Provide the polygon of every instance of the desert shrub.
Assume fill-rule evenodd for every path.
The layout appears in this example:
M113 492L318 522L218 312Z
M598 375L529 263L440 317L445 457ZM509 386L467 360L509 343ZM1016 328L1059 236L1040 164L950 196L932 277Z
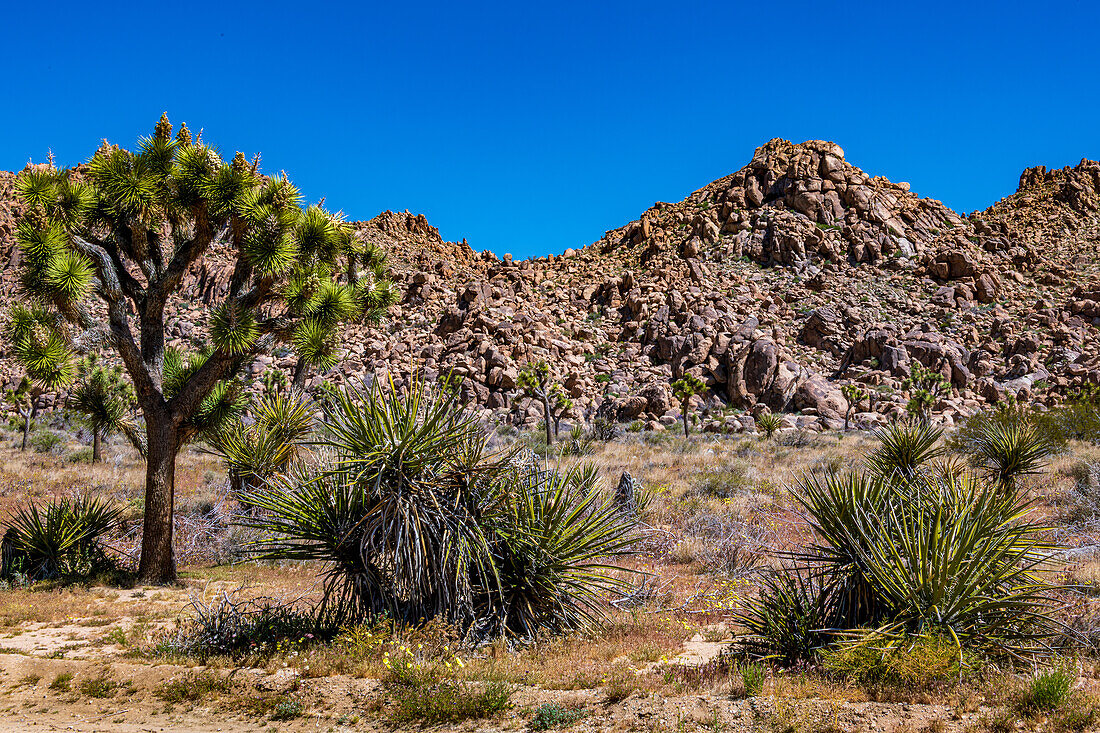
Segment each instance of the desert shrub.
M86 679L81 681L78 686L79 692L86 697L95 698L109 698L114 696L119 688L120 684L108 676L106 672L102 672L95 677Z
M106 550L102 540L119 526L125 510L102 499L86 495L75 499L64 498L52 500L44 505L30 504L17 510L10 519L4 537L3 564L0 575L9 577L19 574L32 581L48 579L88 577L117 570L117 562Z
M767 678L767 668L761 664L749 664L741 667L739 671L744 691L745 697L756 697L761 695Z
M61 436L55 432L47 430L40 430L33 433L30 437L29 442L34 451L40 453L56 453L63 449L63 440Z
M710 467L701 472L698 479L692 482L694 490L701 494L718 498L728 498L751 490L758 479L757 473L750 463L737 460L722 465L718 467Z
M599 415L597 415L592 422L590 433L594 440L602 442L609 442L615 439L621 432L620 427L615 419Z
M1037 427L1053 441L1064 442L1071 440L1079 440L1093 442L1100 441L1100 389L1090 386L1081 390L1063 404L1047 412L1035 415L1033 419Z
M300 701L291 699L284 699L278 701L273 707L270 716L271 720L276 721L289 721L301 716L304 707Z
M698 664L686 664L674 663L664 664L661 668L664 682L675 687L678 691L708 689L713 689L731 685L732 681L738 673L737 661L733 654L724 652L705 662Z
M204 659L214 656L238 657L248 655L261 657L276 651L280 642L289 639L329 640L337 636L341 628L338 618L323 610L301 609L274 599L242 599L225 591L211 600L193 599L189 605L190 614L178 624L175 630L160 640L155 651L162 655L182 655Z
M417 383L401 394L391 384L387 390L377 384L367 393L349 390L336 396L325 432L317 440L322 456L315 466L301 466L257 492L245 492L241 498L262 511L241 521L265 534L254 549L265 558L326 561L325 607L335 614L356 620L388 617L401 623L440 618L479 634L506 633L531 636L539 631L569 629L596 619L601 593L618 585L606 560L631 551L633 520L618 511L609 495L592 485L582 466L562 472L543 469L537 461L517 460L516 451L489 453L488 437L450 395Z
M388 716L393 724L418 723L423 725L454 724L473 719L488 718L511 707L512 688L506 684L494 681L481 685L443 678L438 664L421 662L405 649L397 655L384 661L387 671L383 682L392 706Z
M531 729L535 731L542 731L569 727L586 716L585 709L578 707L567 707L554 703L546 703L538 707L530 722Z
M902 687L912 690L924 690L958 681L967 671L977 667L980 662L971 655L962 655L952 640L934 636L909 637L881 645L873 634L855 642L840 644L822 653L822 665L827 671L863 685L884 685Z
M1023 712L1029 714L1052 711L1065 703L1072 692L1077 681L1077 673L1071 664L1063 664L1036 672L1026 683L1017 706Z
M1073 466L1069 475L1074 479L1074 486L1064 495L1061 507L1061 516L1064 521L1071 524L1081 524L1096 520L1100 515L1100 464L1093 462L1080 462Z
M710 513L702 513L694 516L683 524L683 531L687 536L701 540L695 551L695 558L707 571L733 578L741 577L756 570L765 551L766 542L759 528L754 525L737 520L724 518Z
M71 463L92 463L93 451L91 448L82 448L71 452L66 456L66 460Z
M60 672L56 676L49 686L51 690L62 692L67 692L71 689L71 685L74 674L71 672Z

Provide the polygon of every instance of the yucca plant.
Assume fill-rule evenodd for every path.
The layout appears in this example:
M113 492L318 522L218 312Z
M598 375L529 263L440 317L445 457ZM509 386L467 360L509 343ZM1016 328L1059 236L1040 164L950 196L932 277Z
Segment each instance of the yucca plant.
M755 417L754 420L756 426L763 434L765 440L770 439L782 426L782 419L780 415L769 411L762 412Z
M114 564L102 544L102 538L119 526L123 516L123 508L112 504L104 499L85 496L77 499L64 498L52 500L44 505L30 504L15 511L9 521L5 537L6 548L3 575L21 572L33 581L70 576L87 576L113 568Z
M357 617L388 615L403 622L439 616L468 621L472 616L470 581L474 567L492 577L488 539L477 520L491 494L486 488L487 478L505 470L503 462L485 455L484 442L471 418L459 414L454 399L419 382L405 394L377 384L366 392L350 389L336 395L325 431L316 442L323 454L321 464L294 472L260 491L243 491L242 499L263 511L249 524L272 535L255 548L268 557L321 560L331 563L327 572L327 599Z
M286 471L303 450L305 442L312 436L313 408L311 400L298 390L281 388L265 393L254 406L250 422L238 417L229 421L214 434L210 441L211 451L222 458L234 495L240 499L244 494L260 488L278 473Z
M1047 529L1029 520L1031 505L1012 487L985 472L969 473L956 463L930 464L929 459L941 453L938 431L921 425L880 430L881 445L866 459L866 472L814 474L801 478L792 492L816 538L801 550L788 554L815 590L816 602L831 613L829 630L836 639L853 639L887 649L919 636L949 639L959 648L996 656L1025 657L1044 653L1064 628L1051 617L1056 586L1047 580L1046 565L1055 548L1045 539ZM776 616L775 608L799 608L793 580L784 586L768 585L742 616L757 643L781 647L787 644L784 627L766 621Z
M879 635L895 638L905 634L939 634L951 638L962 648L1018 657L1040 653L1060 629L1050 616L1055 587L1040 575L1054 548L1040 535L1046 529L1028 521L1029 505L1005 494L1001 486L970 477L960 480L930 477L911 484L869 522L879 527L863 548L863 568L880 612Z
M487 601L504 631L531 639L543 630L557 632L593 624L602 617L601 605L609 592L629 585L614 574L621 569L608 561L629 552L634 543L634 523L624 516L609 494L599 491L595 476L581 464L562 472L551 472L543 476L531 471L523 472L502 486L503 501L488 517L494 566L498 577L499 591L491 586Z
M767 659L786 666L815 661L820 651L834 641L833 630L842 618L835 607L832 591L805 569L788 566L762 576L759 596L748 603L746 607L733 615L733 619L748 632L735 638L733 649L735 653L757 659Z
M1028 421L1021 420L1008 422L984 421L978 428L972 438L964 447L965 452L971 460L974 466L1007 491L1015 490L1017 480L1023 476L1040 474L1045 468L1051 457L1057 454L1062 447Z
M442 617L478 634L503 633L532 636L541 631L569 628L596 620L601 593L615 584L605 559L629 551L631 526L579 468L561 475L518 460L514 451L490 452L487 436L447 391L434 389L418 381L403 391L376 383L368 392L351 389L336 394L324 432L317 438L317 462L298 465L260 490L242 492L244 500L261 511L241 521L265 534L253 548L263 558L325 561L326 607L354 619L388 617L403 623Z
M942 429L934 427L923 421L916 421L908 424L895 423L873 432L873 436L881 443L867 458L865 462L869 472L882 477L898 476L902 478L912 478L920 468L932 460L944 454L944 448L939 444L943 434Z
M102 341L116 352L133 385L145 423L146 471L145 509L139 576L144 582L172 582L177 577L172 542L175 460L183 444L217 429L219 420L231 415L239 392L232 379L242 368L278 343L318 346L310 335L324 334L323 344L305 355L319 365L335 353L334 335L349 321L377 320L397 296L384 270L380 251L359 241L343 216L316 205L303 206L300 193L284 175L262 175L258 156L249 162L241 152L226 160L182 125L176 133L165 115L133 151L104 143L80 170L59 170L51 165L27 167L17 178L22 213L15 234L20 250L20 280L28 305L11 319L20 326L6 338L30 377L40 384L63 384L71 377L76 347ZM232 273L223 299L212 305L206 341L193 356L175 360L175 379L165 327L189 301L178 296L186 273L214 253L227 260Z

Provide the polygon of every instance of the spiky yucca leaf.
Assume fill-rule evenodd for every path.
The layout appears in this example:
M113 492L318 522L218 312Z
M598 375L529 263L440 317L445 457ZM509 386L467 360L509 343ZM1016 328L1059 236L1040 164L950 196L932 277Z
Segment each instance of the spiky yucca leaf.
M844 616L836 607L832 590L821 583L819 578L804 569L786 566L763 576L759 596L748 601L744 609L734 614L733 620L749 632L735 639L734 651L752 658L772 660L786 666L816 661L819 652L836 639L832 632Z
M340 246L340 233L336 220L319 206L315 205L307 208L299 218L295 233L300 249L304 257L311 258L319 255L322 260L332 260Z
M65 250L53 256L47 270L47 278L53 293L63 301L73 303L79 302L87 295L93 283L94 271L92 264L88 258L81 253L74 250Z
M66 235L63 229L57 224L42 226L30 219L21 219L16 230L16 239L20 246L21 252L34 267L38 268L51 261L55 254L64 250L67 245Z
M291 234L278 226L270 223L264 226L258 226L245 240L242 247L242 253L246 260L260 273L266 275L277 275L285 272L291 268L299 256L297 244Z
M55 200L48 210L53 220L67 228L74 228L82 222L97 205L97 198L93 188L81 182L75 181L66 176L59 179L55 187Z
M18 509L12 516L8 525L14 541L15 562L33 581L74 574L87 575L109 567L111 563L101 544L101 539L119 525L123 516L123 508L111 504L104 499L85 496L77 499L62 498L53 500L43 506L33 503Z
M498 620L507 632L530 639L545 631L558 632L590 625L604 618L603 604L609 591L620 590L630 584L614 574L622 569L609 562L631 551L635 542L633 521L620 511L610 495L597 491L595 478L582 466L575 466L562 473L522 474L508 484L502 507L490 515L494 533L493 556L500 583Z
M470 586L473 565L489 573L488 543L473 514L476 497L456 493L449 475L455 470L454 457L459 446L471 439L472 423L455 412L452 402L417 387L405 395L375 387L365 394L354 389L338 395L331 408L329 431L320 444L335 456L320 472L287 478L242 498L264 512L248 522L272 535L257 548L266 556L293 559L318 559L333 562L327 581L329 601L360 617L387 614L403 622L441 616L455 620L468 619L473 615Z
M909 424L894 423L885 428L874 431L872 435L880 441L881 445L866 458L866 465L868 470L881 476L913 477L923 464L943 454L944 450L939 444L943 431L923 421Z
M15 355L32 379L48 389L55 390L69 383L75 374L75 366L72 353L65 338L56 329L41 325L36 325L28 337L15 343Z
M280 389L265 395L254 408L254 418L249 425L239 418L221 427L211 439L212 451L221 457L238 494L259 488L278 473L286 471L311 433L312 423L312 404L301 392Z
M16 180L16 189L19 195L28 206L33 209L43 209L53 202L55 198L55 187L58 177L57 171L51 168L32 168L19 174Z
M339 337L336 329L318 320L308 319L299 323L293 334L293 346L302 358L309 364L321 369L328 369L338 362Z
M1014 493L970 475L918 471L909 475L854 474L804 478L793 493L815 533L816 541L794 555L829 592L830 599L847 629L874 628L885 637L932 633L952 637L962 646L1013 655L1033 654L1058 630L1049 615L1054 587L1038 572L1052 549L1043 538L1044 529L1026 520L1030 507Z
M967 451L974 465L987 474L995 481L1008 489L1013 489L1019 477L1041 473L1049 461L1059 450L1059 446L1045 435L1032 423L1023 421L1003 422L985 421L979 427Z
M240 306L234 301L224 304L215 311L210 321L210 329L211 339L216 347L232 355L243 355L253 348L260 336L260 331L254 313Z
M353 319L357 316L359 310L354 287L345 286L330 280L325 280L306 304L303 311L310 320L329 328L336 326L340 322Z

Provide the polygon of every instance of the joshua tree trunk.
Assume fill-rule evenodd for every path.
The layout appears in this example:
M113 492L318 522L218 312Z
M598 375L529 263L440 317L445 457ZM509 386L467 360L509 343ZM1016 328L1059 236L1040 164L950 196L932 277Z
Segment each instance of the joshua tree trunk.
M548 397L544 394L541 398L542 400L546 433L546 441L547 445L552 445L554 438L554 431L550 406Z
M93 429L93 442L92 463L102 462L101 433L99 429Z
M684 428L685 437L689 437L689 421L688 416L689 404L689 400L684 400L682 404L682 409L681 409Z
M27 448L30 431L33 420L36 415L38 407L38 396L33 396L29 407L25 411L21 411L24 421L21 451L25 452Z
M31 408L22 412L24 418L23 433L22 438L21 451L25 452L27 448L31 424L32 418L32 413Z
M175 461L178 447L178 436L172 416L165 410L162 414L147 413L147 472L143 538L140 564L138 574L141 581L149 583L170 583L176 581L176 567L173 542L173 516Z
M293 377L293 387L299 390L304 389L306 379L308 372L308 365L305 356L300 356L296 364Z

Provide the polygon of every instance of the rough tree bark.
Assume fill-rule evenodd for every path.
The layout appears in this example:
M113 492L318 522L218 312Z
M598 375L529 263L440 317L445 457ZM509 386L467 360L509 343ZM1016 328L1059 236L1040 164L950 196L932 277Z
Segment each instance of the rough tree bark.
M305 356L300 356L296 364L292 382L294 388L300 390L304 389L307 375L308 373L308 365Z
M143 539L138 576L142 581L157 583L171 583L176 581L176 565L174 551L173 520L175 461L178 449L178 435L170 415L164 414L153 416L146 412L147 427L147 467Z

